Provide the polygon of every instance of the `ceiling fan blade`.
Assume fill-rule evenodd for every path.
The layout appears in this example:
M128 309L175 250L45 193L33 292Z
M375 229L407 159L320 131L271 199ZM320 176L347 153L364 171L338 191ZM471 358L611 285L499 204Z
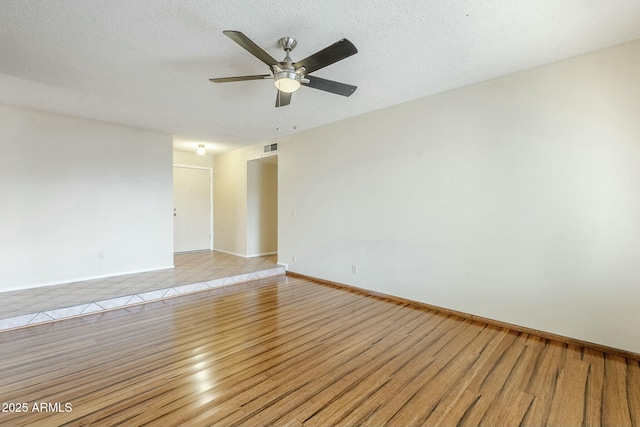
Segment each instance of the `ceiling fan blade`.
M225 30L223 33L260 60L264 63L269 66L278 65L279 62L257 45L245 35L242 32L230 30Z
M347 97L354 93L358 86L355 86L321 78L313 76L305 76L310 81L307 83L301 83L308 87L325 91L339 95L345 96Z
M293 64L296 69L303 67L305 68L305 74L308 74L322 68L344 59L357 53L357 49L349 40L345 38L327 47L304 59Z
M276 100L275 107L280 107L285 106L290 104L292 93L283 92L278 90Z
M273 76L266 74L264 75L257 75L241 76L233 77L217 78L213 78L209 79L210 81L215 83L234 82L239 81L256 80L260 80L270 78Z

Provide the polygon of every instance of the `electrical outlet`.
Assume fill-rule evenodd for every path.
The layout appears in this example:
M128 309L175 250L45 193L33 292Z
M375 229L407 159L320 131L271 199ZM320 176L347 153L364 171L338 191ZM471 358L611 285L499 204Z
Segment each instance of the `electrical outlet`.
M292 256L292 262L295 263L296 261L296 256L294 256L296 255Z
M358 269L357 265L352 265L352 273L356 274L358 273Z
M99 252L98 250L97 256L98 260L102 261L103 259L104 261L104 254L102 250L100 250Z

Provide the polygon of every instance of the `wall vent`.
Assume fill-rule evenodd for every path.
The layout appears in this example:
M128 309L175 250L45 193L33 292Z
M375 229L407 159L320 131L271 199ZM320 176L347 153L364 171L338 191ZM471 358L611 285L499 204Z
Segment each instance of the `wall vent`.
M271 143L273 144L268 144L263 147L263 154L269 154L274 153L278 151L278 144L276 143Z

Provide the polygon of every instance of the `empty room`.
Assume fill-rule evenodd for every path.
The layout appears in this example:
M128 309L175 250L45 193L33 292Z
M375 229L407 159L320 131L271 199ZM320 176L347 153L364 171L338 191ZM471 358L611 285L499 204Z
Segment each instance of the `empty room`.
M393 1L300 3L203 0L183 1L1 0L0 13L0 426L639 426L640 420L640 5L639 1Z

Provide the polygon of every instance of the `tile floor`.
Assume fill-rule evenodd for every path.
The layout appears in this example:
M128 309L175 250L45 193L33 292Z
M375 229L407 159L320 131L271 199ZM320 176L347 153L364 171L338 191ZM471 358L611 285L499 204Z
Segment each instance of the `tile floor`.
M276 264L277 255L248 258L239 257L215 251L176 254L174 258L174 268L142 273L124 275L37 288L0 293L0 330L62 318L159 299L170 296L202 290L217 286L284 274L284 268Z

